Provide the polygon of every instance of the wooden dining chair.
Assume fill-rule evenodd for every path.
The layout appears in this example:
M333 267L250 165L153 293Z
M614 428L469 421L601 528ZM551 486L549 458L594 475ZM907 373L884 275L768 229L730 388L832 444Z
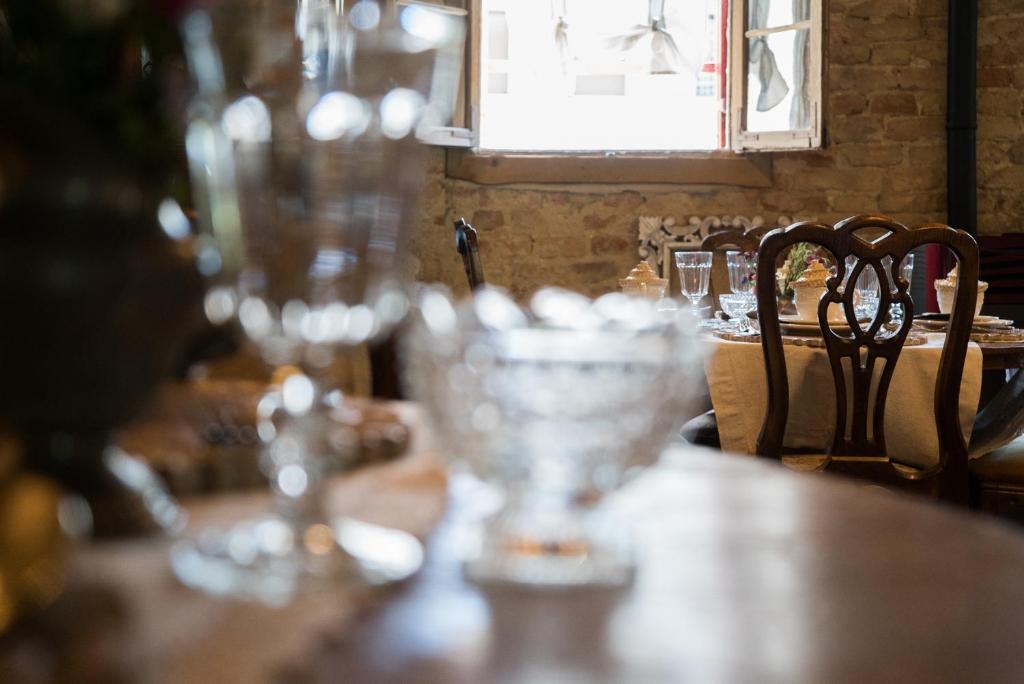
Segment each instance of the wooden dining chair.
M767 410L757 444L757 455L782 460L801 469L837 471L967 504L969 492L968 453L959 418L959 395L977 293L978 247L971 234L943 225L931 225L912 230L884 216L861 215L845 219L834 226L806 221L772 231L760 242L756 288L768 393ZM915 468L902 464L888 453L884 431L884 416L890 382L912 322L914 305L898 265L909 251L925 243L946 246L956 257L960 270L953 313L941 355L934 392L934 410L939 452L935 466ZM834 440L824 455L793 454L783 447L789 408L789 387L780 327L774 274L778 256L796 243L813 243L832 252L838 272L828 280L818 308L818 319L834 382L836 410ZM863 330L857 323L853 299L855 288L843 288L846 256L858 258L850 274L850 282L856 282L864 268L874 269L880 283L892 283L895 289L881 287L878 314ZM837 333L828 325L827 312L830 303L841 304L851 333ZM882 328L883 318L893 302L902 303L905 313L898 329L889 332ZM886 277L882 261L885 256L891 257L890 277ZM869 241L861 233L877 236Z
M762 224L750 228L745 231L745 234L755 237L759 241L767 234L778 227L766 224Z
M456 248L463 262L470 289L474 290L485 284L483 269L479 253L477 230L463 218L459 218L455 223L455 232Z
M730 250L737 250L747 252L756 252L761 239L739 229L731 229L710 234L702 240L700 250L713 253L709 291L712 310L721 310L719 296L731 292L726 259L726 252Z

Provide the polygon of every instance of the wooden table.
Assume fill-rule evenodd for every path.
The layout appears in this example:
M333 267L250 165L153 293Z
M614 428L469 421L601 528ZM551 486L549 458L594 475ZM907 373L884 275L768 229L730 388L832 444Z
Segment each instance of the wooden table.
M1024 681L1024 580L1024 534L997 522L923 501L880 492L832 476L797 474L755 459L680 448L620 493L615 504L635 522L645 556L635 586L616 592L533 593L513 590L486 590L465 584L452 555L452 524L443 526L434 534L427 568L405 591L361 621L349 637L310 656L304 676L319 681L386 682L733 682Z
M983 355L983 370L1007 370L1024 368L1024 342L983 342L978 343Z

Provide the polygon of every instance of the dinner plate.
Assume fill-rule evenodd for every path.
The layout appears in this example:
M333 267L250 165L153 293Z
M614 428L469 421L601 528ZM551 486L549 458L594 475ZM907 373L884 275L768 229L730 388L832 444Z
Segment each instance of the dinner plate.
M972 323L972 326L978 328L1001 328L1013 326L1013 321L999 318L998 316L984 315L984 316L976 316Z
M996 316L985 315L976 317L972 322L972 328L983 329L998 329L1012 327L1013 321L1000 318ZM915 318L914 325L925 330L935 332L941 332L947 330L949 324L948 320Z
M803 334L812 334L821 335L821 330L818 322L796 321L783 321L780 317L780 326L784 332ZM828 326L836 332L850 332L850 326L846 323L832 322Z
M802 319L797 316L799 315L782 314L778 316L780 321L785 324L800 325L818 325L818 319ZM830 324L846 324L846 320L845 317L838 319L830 321ZM865 321L868 319L863 319L861 320Z
M820 328L818 320L812 320L802 319L795 315L780 315L779 319L782 329L790 331L804 333L816 333L820 334ZM829 321L829 327L837 332L850 332L850 327L846 320ZM858 320L862 323L867 323L871 319L863 318Z
M948 321L940 320L915 319L914 326L929 332L941 332L946 330L948 326Z

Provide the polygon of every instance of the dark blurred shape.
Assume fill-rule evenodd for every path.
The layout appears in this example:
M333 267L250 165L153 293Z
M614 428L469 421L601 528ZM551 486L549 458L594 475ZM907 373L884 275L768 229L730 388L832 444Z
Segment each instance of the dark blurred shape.
M175 65L181 46L167 7L138 2L93 4L39 0L32 2L0 2L0 216L0 304L6 316L0 335L0 417L12 425L25 449L24 466L52 476L87 499L96 536L152 531L179 522L178 509L146 466L124 453L108 448L109 433L139 411L158 382L168 375L182 345L202 318L200 281L187 240L157 222L157 206L186 186L180 130L164 114L168 96L160 76Z
M395 332L381 340L369 344L369 349L372 379L372 392L374 397L382 399L400 400L407 398L401 380L398 353L400 332Z
M201 362L228 357L239 352L242 347L240 333L235 325L228 324L218 325L213 324L208 321L198 323L197 329L189 341L183 347L175 363L174 376L180 379L185 379L193 365Z
M462 259L471 291L486 283L485 282L482 264L479 253L476 229L462 217L455 222L455 230L456 248Z
M116 588L108 584L82 582L71 587L47 608L19 622L0 642L0 682L32 684L46 682L56 684L126 684L139 681L140 673L144 671L139 655L124 648L133 626L132 612Z

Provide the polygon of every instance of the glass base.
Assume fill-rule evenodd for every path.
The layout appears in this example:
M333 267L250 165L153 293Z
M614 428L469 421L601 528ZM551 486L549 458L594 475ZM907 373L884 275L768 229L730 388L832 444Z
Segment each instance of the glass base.
M463 548L464 572L470 580L484 584L511 584L536 588L619 587L631 583L635 574L635 561L631 536L627 527L619 520L600 511L570 510L553 512L517 509L506 511L488 521L478 524L467 538Z
M274 517L265 517L241 522L228 530L206 529L198 538L180 541L171 550L171 564L176 576L183 584L216 596L255 600L274 605L284 605L299 591L326 589L348 583L379 585L405 580L416 572L423 564L423 547L415 537L403 531L349 519L339 519L331 525L313 524L298 532L284 520Z

